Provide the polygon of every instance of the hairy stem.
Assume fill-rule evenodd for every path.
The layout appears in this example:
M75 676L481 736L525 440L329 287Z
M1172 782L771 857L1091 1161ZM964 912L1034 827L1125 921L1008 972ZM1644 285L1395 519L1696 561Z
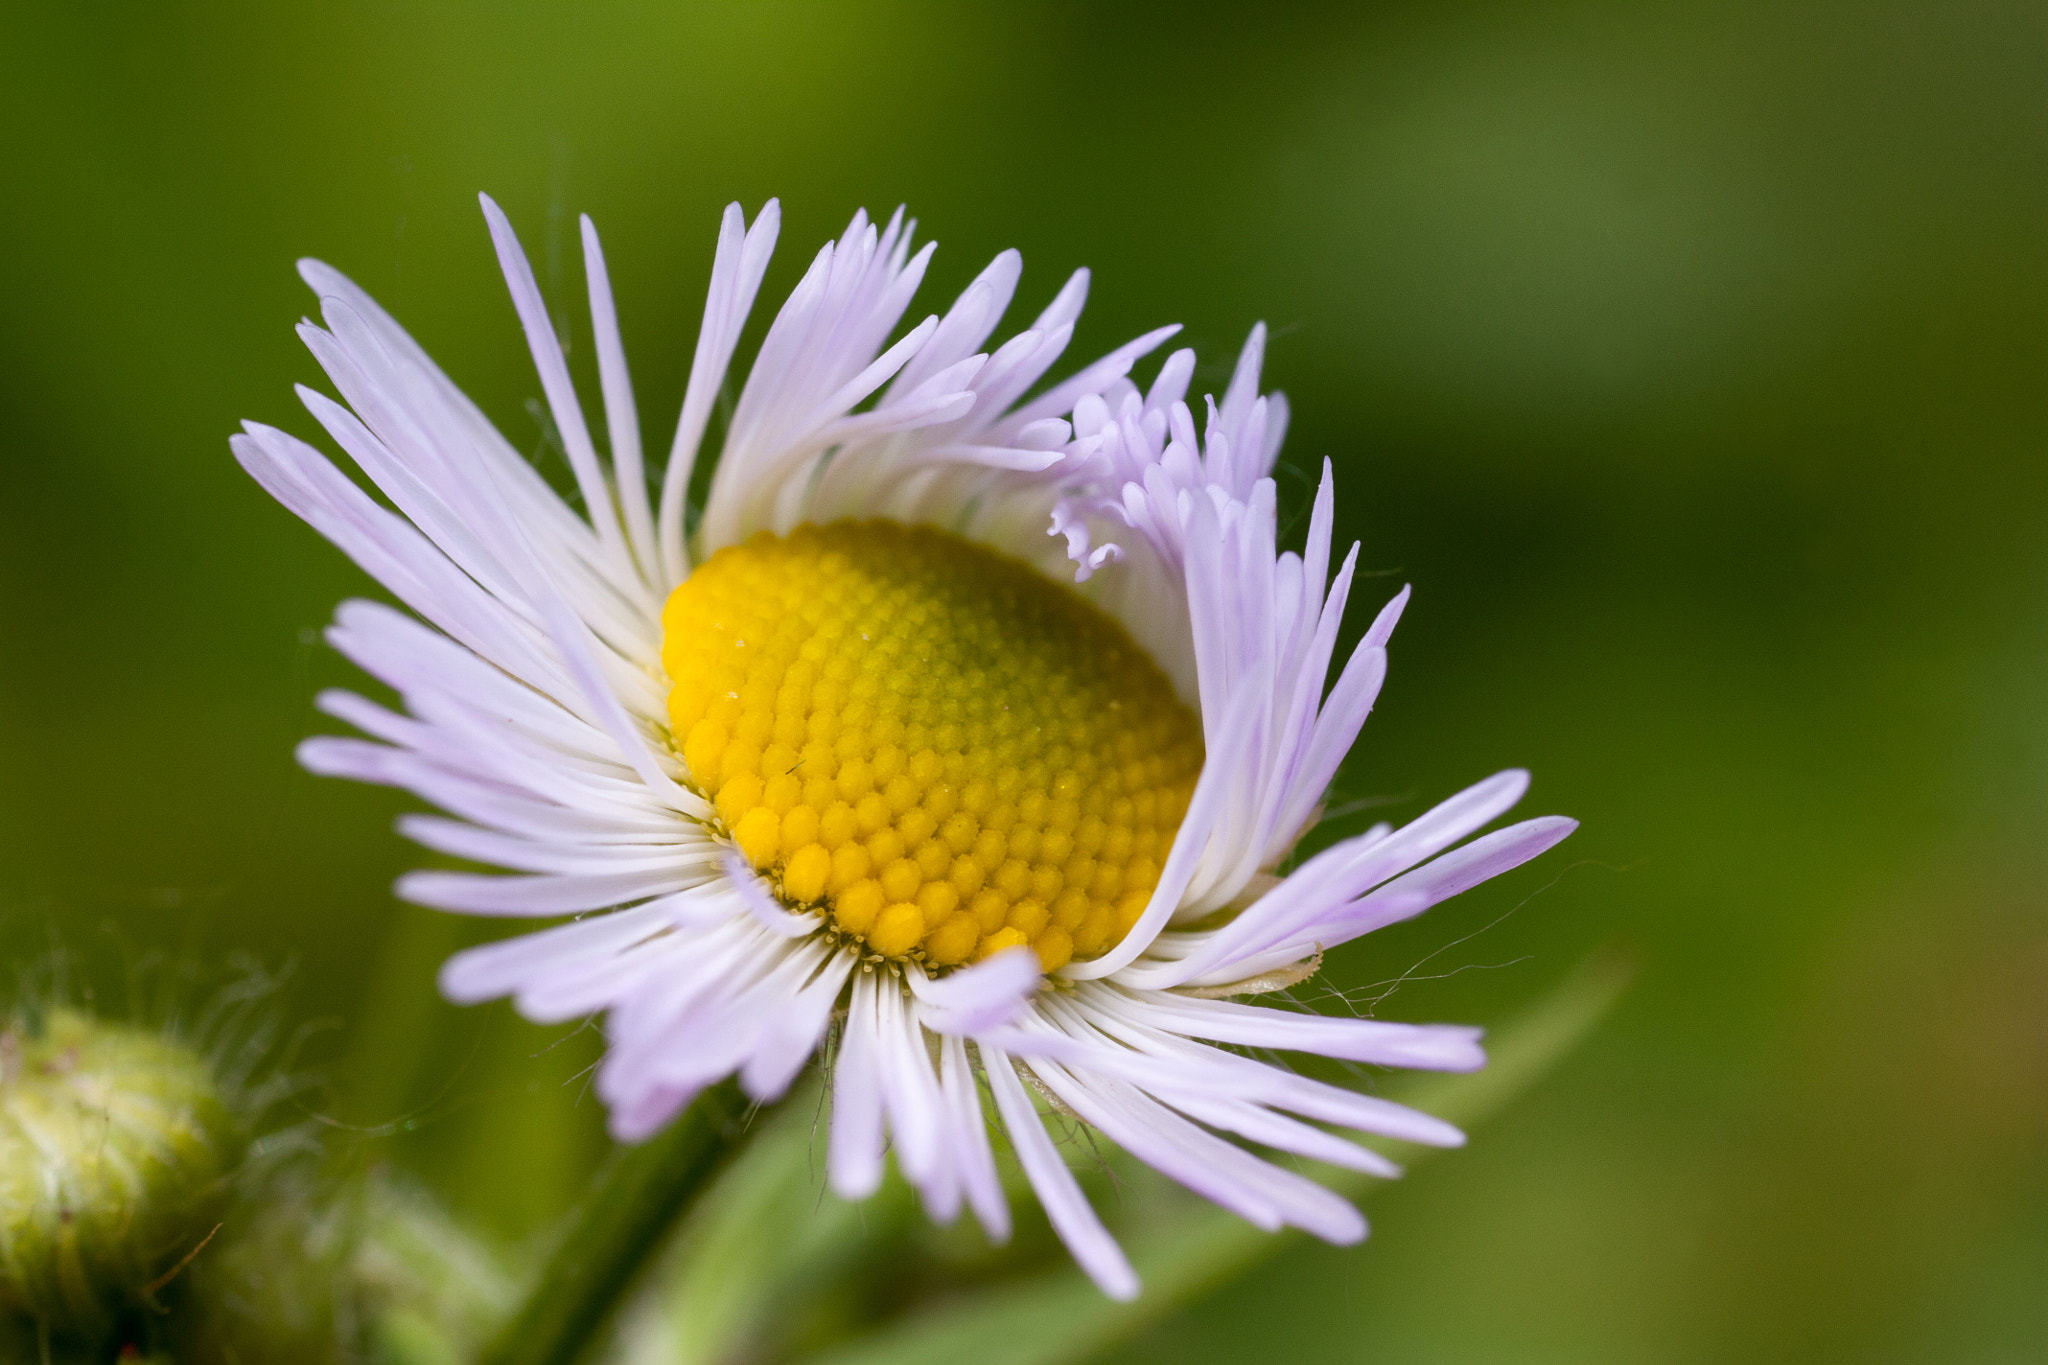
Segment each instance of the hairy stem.
M642 1145L619 1149L600 1172L541 1271L525 1302L482 1354L479 1365L570 1365L578 1358L669 1231L705 1191L745 1135L743 1121L749 1105L730 1080L706 1091L665 1130Z

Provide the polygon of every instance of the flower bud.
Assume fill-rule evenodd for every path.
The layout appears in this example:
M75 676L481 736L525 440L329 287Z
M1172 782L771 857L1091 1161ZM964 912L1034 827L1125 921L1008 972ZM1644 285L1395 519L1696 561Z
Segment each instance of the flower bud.
M354 1280L370 1330L373 1359L472 1360L516 1306L518 1285L496 1249L450 1215L422 1187L387 1175L370 1183L364 1202L364 1235L353 1262Z
M348 1264L360 1235L357 1200L325 1186L300 1162L260 1173L229 1211L222 1235L192 1267L177 1322L177 1358L234 1361L242 1365L330 1365L354 1357L348 1320Z
M330 1365L355 1360L452 1361L471 1359L513 1307L516 1285L496 1252L446 1213L423 1188L379 1171L337 1180L321 1179L302 1165L278 1169L244 1192L219 1240L193 1265L179 1328L177 1359L231 1360L241 1365Z
M207 1062L197 1053L158 1034L59 1009L0 1029L0 1304L58 1335L92 1338L105 1335L122 1309L150 1299L160 1279L199 1246L214 1227L227 1194L227 1175L240 1154L239 1128Z

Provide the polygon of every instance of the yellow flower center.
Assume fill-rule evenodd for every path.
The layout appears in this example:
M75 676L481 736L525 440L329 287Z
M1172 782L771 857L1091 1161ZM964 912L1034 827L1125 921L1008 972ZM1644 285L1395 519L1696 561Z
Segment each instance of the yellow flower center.
M663 660L673 681L669 713L693 786L713 800L721 827L789 907L814 912L873 956L946 967L1028 943L1048 970L1113 947L1141 914L1184 813L1204 757L1198 723L1165 676L1123 628L1079 595L1018 563L946 532L879 521L801 527L784 538L764 532L715 554L674 591L663 612Z

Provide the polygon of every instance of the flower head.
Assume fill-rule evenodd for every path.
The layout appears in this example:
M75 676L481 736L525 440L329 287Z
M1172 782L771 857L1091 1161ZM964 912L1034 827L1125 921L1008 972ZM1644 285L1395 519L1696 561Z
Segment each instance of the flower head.
M1142 390L1128 373L1175 329L1155 331L1040 389L1068 344L1088 283L1078 272L1029 328L991 346L1022 269L1016 252L999 255L951 307L892 340L930 259L899 214L880 227L861 215L819 254L769 328L726 426L701 517L686 516L691 476L777 233L778 209L727 210L675 440L651 482L603 255L587 218L583 236L608 455L601 455L532 275L504 216L484 207L576 486L559 496L376 303L326 265L303 263L325 323L299 329L349 406L302 388L309 410L384 496L379 502L306 443L252 422L232 443L245 468L413 610L344 602L328 639L404 699L403 713L339 692L320 704L370 737L308 739L299 754L313 771L405 787L448 813L402 822L419 843L512 873L413 872L400 894L446 911L567 921L450 959L441 986L457 1001L507 996L538 1021L605 1013L609 1048L596 1082L620 1139L651 1135L705 1086L734 1073L756 1100L779 1097L839 1023L828 1175L838 1194L858 1199L879 1185L887 1143L937 1219L969 1208L995 1238L1009 1231L981 1087L1056 1229L1107 1293L1133 1295L1137 1281L1054 1148L1025 1080L1135 1155L1256 1224L1354 1242L1365 1224L1348 1202L1241 1143L1391 1174L1388 1162L1330 1127L1452 1145L1459 1133L1428 1116L1253 1059L1234 1046L1454 1071L1483 1064L1475 1029L1321 1017L1227 1000L1303 980L1325 949L1422 910L1552 846L1574 822L1540 818L1465 841L1520 799L1527 776L1503 772L1397 830L1381 825L1278 876L1376 698L1405 591L1386 605L1325 691L1358 551L1330 575L1335 493L1326 463L1302 553L1277 551L1273 467L1287 420L1283 401L1258 393L1264 331L1256 329L1199 435L1186 396L1194 355L1176 351Z

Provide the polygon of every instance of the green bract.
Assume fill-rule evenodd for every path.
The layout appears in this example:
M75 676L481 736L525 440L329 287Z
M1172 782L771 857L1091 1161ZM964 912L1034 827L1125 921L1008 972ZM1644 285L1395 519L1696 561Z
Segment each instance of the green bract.
M173 1268L214 1229L240 1147L238 1125L205 1059L165 1037L60 1009L0 1031L0 1305L28 1316L56 1333L93 1337L107 1331L122 1308L148 1299L158 1278Z

